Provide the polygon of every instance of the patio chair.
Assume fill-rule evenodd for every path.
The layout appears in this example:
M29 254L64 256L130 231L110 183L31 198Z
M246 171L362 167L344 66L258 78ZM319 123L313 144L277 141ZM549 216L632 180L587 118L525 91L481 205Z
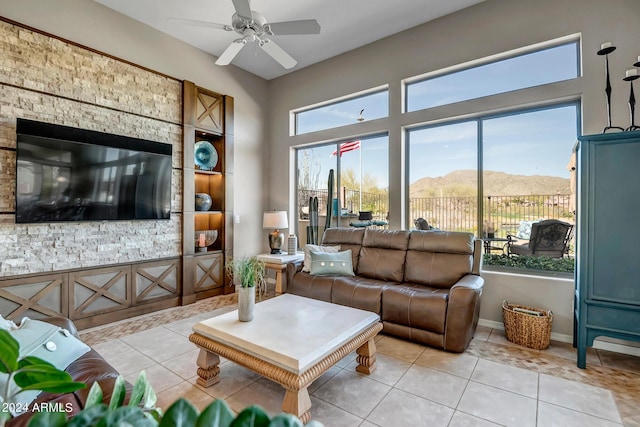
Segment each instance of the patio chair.
M350 222L350 226L359 228L368 227L383 227L389 224L387 221L377 220L373 219L373 215L372 211L359 211L358 221Z
M524 243L518 244L511 239L507 242L508 255L547 256L553 258L562 258L567 251L573 225L559 220L552 219L532 223L530 240Z
M431 229L427 221L423 218L416 218L414 222L416 229L421 230L429 230Z

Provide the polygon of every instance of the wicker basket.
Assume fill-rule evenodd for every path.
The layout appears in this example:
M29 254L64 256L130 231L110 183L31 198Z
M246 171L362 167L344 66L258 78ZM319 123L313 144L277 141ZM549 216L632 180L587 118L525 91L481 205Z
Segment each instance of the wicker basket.
M508 340L514 343L534 349L540 350L545 349L549 346L552 325L553 315L551 311L514 304L510 304L505 300L502 305L503 318L506 336Z

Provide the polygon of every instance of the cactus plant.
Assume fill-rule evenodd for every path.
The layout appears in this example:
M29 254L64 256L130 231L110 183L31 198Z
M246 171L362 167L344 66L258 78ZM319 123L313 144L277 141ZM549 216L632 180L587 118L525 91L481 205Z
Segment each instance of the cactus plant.
M307 244L318 244L318 197L310 197L309 202L309 225L307 228Z
M332 216L333 212L333 199L334 177L334 170L330 168L328 179L327 207L326 205L327 211L325 225L325 231L331 227Z

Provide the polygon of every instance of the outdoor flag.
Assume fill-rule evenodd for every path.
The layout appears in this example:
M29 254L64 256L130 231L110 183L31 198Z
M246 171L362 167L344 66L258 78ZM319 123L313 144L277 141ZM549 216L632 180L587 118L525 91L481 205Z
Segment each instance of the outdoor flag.
M358 141L353 141L347 142L340 144L340 157L342 157L342 154L346 152L352 151L361 148L360 144L361 144L360 140L356 140ZM332 157L333 156L337 155L337 150L332 153Z

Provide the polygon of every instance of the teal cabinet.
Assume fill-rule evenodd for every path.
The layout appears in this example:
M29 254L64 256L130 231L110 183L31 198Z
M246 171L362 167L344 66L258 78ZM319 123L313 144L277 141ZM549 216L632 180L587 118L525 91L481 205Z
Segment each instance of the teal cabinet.
M640 341L640 131L593 135L580 137L577 147L577 229L576 240L575 341L577 348L577 365L581 368L586 368L586 352L597 336L607 336L625 340Z

